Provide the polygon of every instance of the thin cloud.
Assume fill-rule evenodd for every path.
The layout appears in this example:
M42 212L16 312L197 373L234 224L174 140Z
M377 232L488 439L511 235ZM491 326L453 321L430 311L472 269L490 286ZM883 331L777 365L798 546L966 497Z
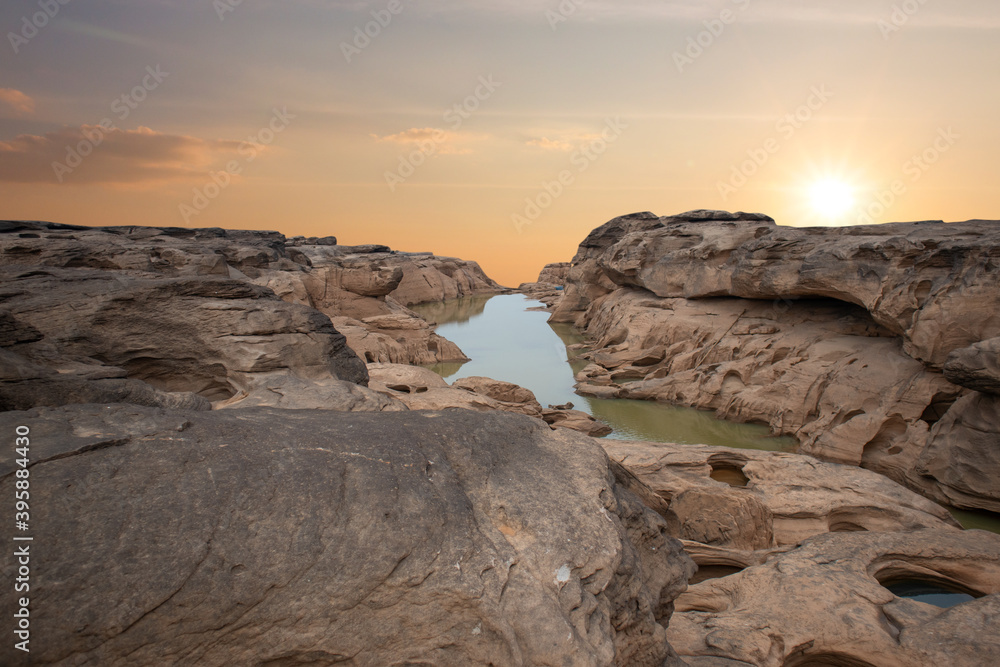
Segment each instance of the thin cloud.
M563 151L568 151L572 150L573 144L563 141L550 139L546 137L543 137L526 141L526 145L540 148L544 150Z
M553 151L568 152L583 144L600 138L601 134L589 132L575 132L571 133L565 133L553 138L549 136L533 137L525 141L525 145L549 151Z
M33 113L35 109L35 102L31 97L19 90L8 88L0 88L0 103L8 107L17 115L27 115Z
M93 124L62 128L44 135L20 135L12 140L0 143L0 181L26 183L111 184L140 184L196 178L203 179L211 166L237 155L242 142L221 140L206 140L191 136L165 134L143 126L134 130L106 129Z
M527 19L547 25L549 13L560 14L571 22L587 22L604 20L637 21L653 20L695 22L718 17L722 10L731 10L741 23L804 23L874 25L880 20L888 20L898 2L888 1L873 3L869 0L801 0L795 3L779 0L597 0L566 2L574 11L561 11L561 5L553 0L515 0L499 3L488 0L427 0L406 11L418 11L429 14L446 13L505 15L512 18ZM993 30L1000 28L1000 19L995 10L996 0L952 0L947 3L922 4L907 24L932 28L984 29ZM384 6L379 0L300 0L307 4L360 12L366 12Z
M376 134L369 135L378 143L390 143L424 149L434 149L424 151L430 153L458 155L473 153L472 149L464 144L485 139L484 135L460 132L447 131L439 128L424 127L422 128L410 128L398 133L380 136Z

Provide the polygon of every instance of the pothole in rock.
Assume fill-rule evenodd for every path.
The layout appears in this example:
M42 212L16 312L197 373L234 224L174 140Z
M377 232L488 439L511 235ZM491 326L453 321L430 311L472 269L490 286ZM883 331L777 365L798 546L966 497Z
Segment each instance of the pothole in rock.
M898 597L915 600L943 608L947 608L982 597L983 593L974 589L974 582L957 579L962 575L950 576L939 572L929 571L926 567L897 562L884 568L874 575L877 582Z
M711 478L717 481L726 483L733 487L739 488L746 487L749 483L749 479L745 474L742 467L734 463L719 461L709 461L712 470L710 474Z
M929 604L942 608L949 608L976 599L976 596L938 582L916 579L901 579L881 584L897 597L910 599Z

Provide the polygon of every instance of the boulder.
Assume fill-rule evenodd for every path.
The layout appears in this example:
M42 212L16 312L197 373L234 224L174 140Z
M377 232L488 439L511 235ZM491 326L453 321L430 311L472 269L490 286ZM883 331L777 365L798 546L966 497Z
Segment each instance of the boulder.
M32 271L14 265L0 269L4 282L4 311L22 327L38 333L32 338L5 347L8 353L40 369L36 383L21 394L17 388L25 378L5 374L6 396L17 399L7 406L24 408L29 395L33 405L118 399L168 407L195 407L194 394L210 401L227 400L242 391L253 391L259 377L278 371L293 371L301 377L317 380L342 380L356 384L367 383L367 370L326 316L311 308L283 302L268 289L226 277L184 275L173 277L85 268L50 268ZM92 381L108 377L131 379L130 385L85 386ZM163 397L163 392L179 395L173 398Z
M796 667L810 665L850 665L856 667L896 667L993 664L1000 644L994 629L1000 609L1000 535L979 531L927 530L910 533L892 532L827 533L809 539L790 552L773 554L763 563L718 572L717 576L691 586L678 600L668 632L670 643L691 666L752 665L763 667ZM885 586L916 580L975 597L946 610L915 599L898 597Z
M27 425L31 440L31 636L31 664L160 664L165 661L212 666L252 664L463 665L680 665L664 636L674 600L694 569L657 514L646 507L593 440L522 416L464 411L380 414L258 408L204 412L182 412L121 405L82 405L0 413L0 427L6 434ZM0 493L14 496L14 451L0 452ZM23 656L9 640L0 647L0 662L17 665ZM12 619L17 596L5 595L0 613ZM4 560L4 577L14 578L14 560Z
M540 272L537 283L546 283L561 286L565 285L566 281L567 275L572 266L571 262L563 262L559 263L551 263L546 265Z
M971 346L953 351L949 356L943 370L945 376L950 382L977 391L1000 396L1000 337L995 337L975 344Z

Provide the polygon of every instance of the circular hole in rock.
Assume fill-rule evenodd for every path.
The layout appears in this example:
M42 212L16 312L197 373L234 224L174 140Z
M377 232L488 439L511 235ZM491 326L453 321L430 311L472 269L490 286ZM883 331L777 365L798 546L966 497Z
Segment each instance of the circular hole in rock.
M689 581L689 585L697 584L712 579L722 578L728 576L739 573L746 568L735 566L714 564L716 565L699 565L697 572L693 575Z
M949 608L968 601L975 600L976 596L959 590L955 587L939 582L917 579L898 579L893 581L883 582L882 585L898 597L916 600L942 608Z
M727 463L715 463L710 463L712 470L710 477L715 480L726 483L733 487L745 487L749 484L749 479L744 473L741 467Z

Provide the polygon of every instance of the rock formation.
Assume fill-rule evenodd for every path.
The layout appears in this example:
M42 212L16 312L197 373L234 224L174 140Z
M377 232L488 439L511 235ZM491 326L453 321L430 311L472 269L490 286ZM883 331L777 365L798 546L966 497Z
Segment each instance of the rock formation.
M604 440L602 444L611 458L625 466L669 504L667 515L675 537L717 548L750 551L796 544L812 536L828 532L871 531L905 531L959 529L958 524L943 507L874 472L852 466L823 462L806 455L707 446Z
M579 377L581 394L655 399L715 410L722 418L768 423L776 433L797 436L802 451L824 459L869 467L932 497L964 507L1000 511L1000 425L995 396L996 338L1000 330L1000 224L994 222L914 223L834 228L788 228L758 214L697 211L662 219L649 213L620 217L594 230L582 243L567 276L566 291L551 319L583 326L594 340L590 367ZM967 471L976 471L971 481L963 483Z
M574 430L596 437L608 435L613 430L587 413L563 406L542 407L532 392L515 384L483 377L460 378L450 385L440 376L429 369L395 364L369 364L370 387L406 405L412 410L441 410L449 408L461 408L483 411L497 410L517 413L541 419L552 426Z
M1000 610L1000 536L986 532L925 530L911 533L889 532L828 533L811 538L789 552L771 555L766 561L720 578L712 578L694 585L678 599L668 635L672 645L690 666L749 665L760 667L804 667L808 665L841 665L855 667L905 667L943 665L994 665L1000 645L995 629ZM906 580L929 583L977 598L947 609L893 594L886 586Z
M531 283L523 283L518 287L518 291L530 297L545 303L547 308L551 308L562 296L562 290L566 283L566 279L572 263L564 262L562 263L551 263L545 266L540 273L537 282Z
M691 666L752 665L763 667L801 665L901 666L950 664L987 665L998 646L992 627L1000 610L1000 536L980 531L961 531L945 509L876 473L851 466L822 462L808 456L717 447L603 440L607 453L656 493L661 502L646 500L666 519L671 535L678 537L699 568L687 591L678 598L668 633L669 642ZM913 599L898 597L885 587L910 580L977 597L947 610Z
M464 411L342 414L268 408L197 412L129 406L80 405L0 413L0 429L11 435L18 425L30 424L32 513L31 664L368 665L680 665L664 636L674 600L695 568L665 531L665 523L616 477L619 472L592 439L516 415ZM0 456L0 493L14 497L13 452L7 447ZM19 653L8 640L0 648L0 663L18 665ZM15 595L4 595L0 604L4 618L14 618ZM16 565L4 559L4 576L13 579Z
M207 409L211 400L221 407L242 404L376 410L405 408L400 403L364 389L368 377L363 358L424 362L466 360L458 347L433 333L429 326L403 304L499 289L474 263L426 254L394 253L383 247L343 247L329 244L333 239L316 239L316 245L290 244L278 233L195 229L128 227L89 228L36 222L0 222L0 409L18 409L71 402L129 402L162 407Z

